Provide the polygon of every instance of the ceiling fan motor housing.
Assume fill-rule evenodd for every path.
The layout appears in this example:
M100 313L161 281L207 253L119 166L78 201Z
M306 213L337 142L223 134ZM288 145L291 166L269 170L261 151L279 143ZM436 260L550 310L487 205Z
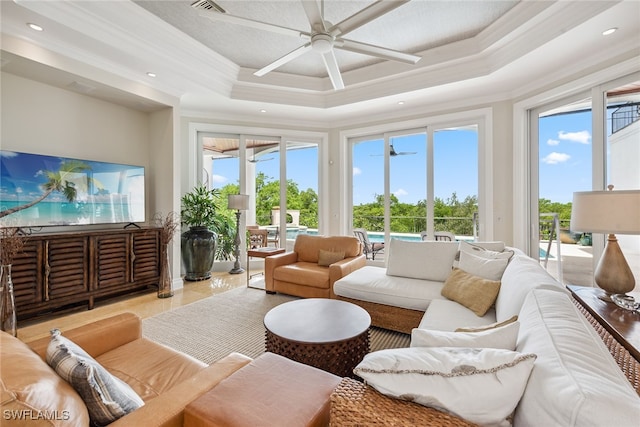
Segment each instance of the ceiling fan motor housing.
M317 52L323 54L328 52L332 49L334 42L334 37L328 34L324 33L317 33L312 35L311 42L312 49Z

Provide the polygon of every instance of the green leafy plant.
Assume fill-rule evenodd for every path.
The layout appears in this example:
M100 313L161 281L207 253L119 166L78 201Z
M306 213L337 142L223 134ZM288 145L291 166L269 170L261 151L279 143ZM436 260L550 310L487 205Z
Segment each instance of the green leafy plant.
M215 232L218 228L219 219L216 214L219 207L219 190L215 189L209 189L204 185L198 185L192 189L192 191L183 195L182 200L181 219L182 223L191 227L206 227Z
M209 189L204 185L198 185L182 197L181 221L183 225L194 227L203 226L216 233L218 237L218 243L216 247L216 260L231 260L234 249L235 224L234 219L225 215L225 212L220 210L220 191L217 189Z

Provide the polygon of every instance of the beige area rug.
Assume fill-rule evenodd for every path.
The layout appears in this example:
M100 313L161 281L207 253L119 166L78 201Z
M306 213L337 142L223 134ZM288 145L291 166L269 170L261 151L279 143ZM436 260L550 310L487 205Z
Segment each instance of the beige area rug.
M269 295L263 291L244 287L231 290L167 312L143 320L143 336L188 354L206 363L210 364L232 352L238 352L254 358L265 352L265 329L263 323L264 315L273 307L297 298L279 294ZM371 351L389 348L408 347L410 340L409 335L372 327L371 338Z

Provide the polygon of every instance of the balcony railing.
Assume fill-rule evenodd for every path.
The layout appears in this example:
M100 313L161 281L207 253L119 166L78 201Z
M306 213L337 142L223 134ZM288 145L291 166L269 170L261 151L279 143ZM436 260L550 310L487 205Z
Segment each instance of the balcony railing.
M640 104L634 103L622 106L613 111L611 115L611 130L613 134L625 128L635 122L640 120Z

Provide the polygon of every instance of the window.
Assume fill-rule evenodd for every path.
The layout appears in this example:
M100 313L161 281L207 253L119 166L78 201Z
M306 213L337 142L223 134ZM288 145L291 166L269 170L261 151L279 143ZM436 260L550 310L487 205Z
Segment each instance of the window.
M222 210L232 221L235 231L235 212L225 211L227 195L241 193L250 195L250 209L241 216L242 224L257 225L270 231L270 240L277 241L277 245L286 245L287 241L291 243L299 232L316 233L321 226L320 173L321 141L326 140L326 136L315 132L288 132L286 137L283 132L277 135L261 135L257 133L234 133L229 131L256 130L252 128L242 128L192 123L190 131L197 141L199 153L193 185L200 182L220 190ZM229 257L219 256L217 261L229 260ZM218 236L224 243L225 237Z
M430 239L436 231L450 231L460 240L473 240L477 235L476 220L478 211L479 155L478 124L422 128L349 138L351 166L351 197L350 201L351 228L365 228L371 241L387 241L391 238L410 240L420 240L424 231Z

